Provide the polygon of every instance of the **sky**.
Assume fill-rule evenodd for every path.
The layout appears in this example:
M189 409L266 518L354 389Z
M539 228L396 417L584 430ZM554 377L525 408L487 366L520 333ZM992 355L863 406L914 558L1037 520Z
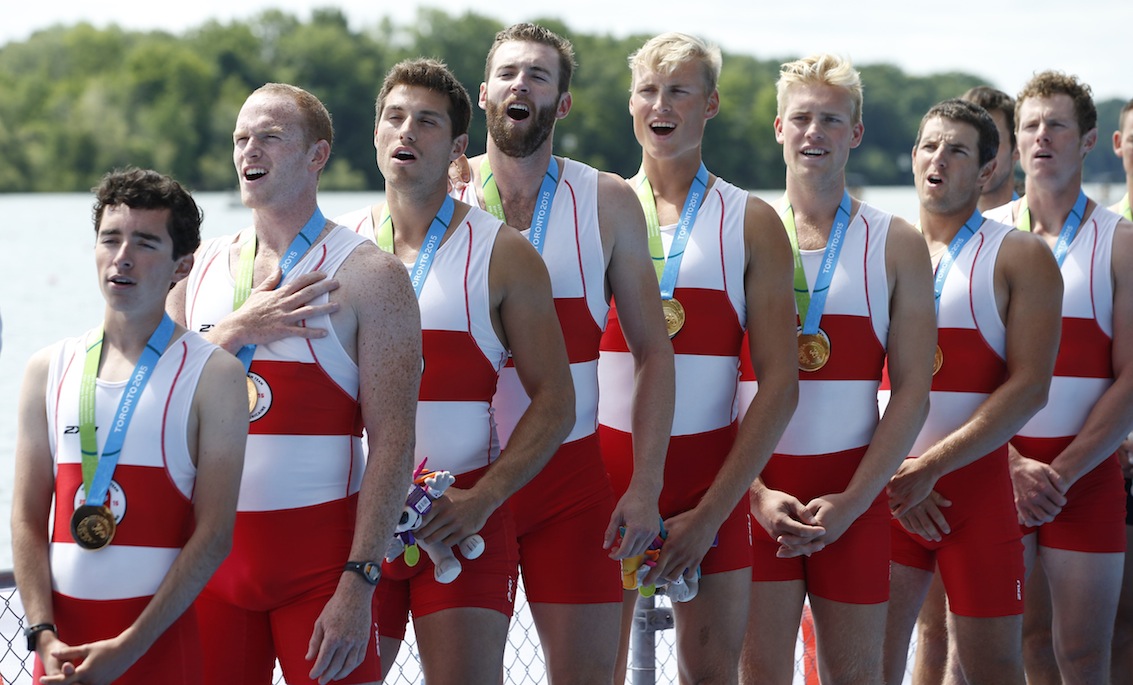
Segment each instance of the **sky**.
M849 58L858 64L891 63L916 76L958 70L985 78L989 84L1014 95L1034 72L1052 68L1076 75L1091 86L1097 99L1133 97L1133 62L1127 36L1133 23L1133 3L1126 0L954 0L918 3L907 0L867 0L856 2L817 0L800 5L720 0L629 2L625 0L522 1L506 3L487 3L468 0L410 0L400 3L371 0L195 0L190 3L154 2L141 3L136 0L52 0L23 7L19 12L6 9L0 25L0 44L26 39L37 29L86 21L100 27L113 23L129 29L163 29L177 34L211 19L226 20L249 17L267 8L279 8L306 21L312 9L333 5L341 8L355 30L375 25L386 15L398 26L412 22L419 7L435 7L455 15L469 10L507 23L554 16L576 32L621 36L679 30L692 33L719 44L727 52L746 54L762 59L792 59L816 52L832 52ZM580 68L585 69L585 54L579 54ZM16 0L4 0L10 9Z

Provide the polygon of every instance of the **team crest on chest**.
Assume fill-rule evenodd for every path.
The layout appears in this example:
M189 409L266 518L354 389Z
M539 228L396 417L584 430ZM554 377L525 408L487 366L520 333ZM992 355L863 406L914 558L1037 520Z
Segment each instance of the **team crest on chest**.
M107 490L108 497L106 505L114 516L116 524L120 524L123 520L126 513L127 505L127 501L125 493L123 489L118 482L112 479ZM83 485L80 485L77 489L73 501L73 505L76 510L86 504L86 496Z
M249 420L253 422L264 416L270 409L272 402L272 392L270 386L262 376L253 372L249 372L247 378L248 378L249 400L250 411Z

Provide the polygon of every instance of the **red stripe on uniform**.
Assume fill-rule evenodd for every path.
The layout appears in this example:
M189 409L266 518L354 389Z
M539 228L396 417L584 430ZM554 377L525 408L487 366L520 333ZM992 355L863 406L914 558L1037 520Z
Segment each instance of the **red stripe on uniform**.
M938 333L938 343L943 354L942 366L932 380L931 391L969 392L989 394L996 390L1007 378L1006 363L987 344L977 329L939 328Z
M686 318L683 328L672 338L674 353L705 356L738 356L744 331L738 320L735 310L723 291L697 288L676 288L673 294L685 310ZM629 352L616 311L616 303L612 301L606 333L602 338L601 350L614 352Z
M250 424L248 433L262 435L361 435L361 417L359 404L348 395L317 364L307 363L260 360L253 360L250 371L264 378L272 395L267 413Z
M114 472L113 480L121 486L125 502L111 501L112 510L125 505L125 511L111 544L145 547L180 548L186 543L193 529L192 503L172 485L164 468L119 464ZM53 542L74 542L69 527L74 510L74 495L82 486L81 463L65 463L58 466L56 491L59 495L56 500Z
M573 364L597 360L602 331L594 321L585 298L554 298L554 304L566 345L569 362Z
M812 381L851 381L856 380L881 381L886 390L888 379L883 373L886 357L885 349L877 338L870 319L862 316L826 314L821 317L821 328L831 340L831 352L829 361L819 370L812 372L799 371L799 380ZM749 381L757 380L751 363L746 336L740 362L741 380Z
M1063 317L1062 322L1062 335L1054 372L1054 376L1086 378L1113 378L1112 353L1112 339L1104 333L1094 318L1077 318Z
M739 366L740 370L740 382L746 382L755 381L756 379L750 355L750 345L749 341L750 333L745 331L741 344L741 349Z
M839 314L823 314L820 327L830 339L831 349L830 360L820 369L813 372L800 371L798 379L812 381L835 380L879 380L885 360L885 349L878 340L871 321L868 317Z
M497 372L469 333L462 331L428 329L422 332L424 366L419 395L420 401L475 401L490 402L496 390Z
M1009 441L1023 456L1049 464L1069 446L1077 436L1053 437L1030 437L1017 435Z

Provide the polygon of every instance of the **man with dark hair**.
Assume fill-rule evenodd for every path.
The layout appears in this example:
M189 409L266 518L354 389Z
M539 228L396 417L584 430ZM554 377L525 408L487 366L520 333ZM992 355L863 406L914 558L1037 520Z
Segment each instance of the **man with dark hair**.
M1061 291L1056 265L1039 240L980 217L977 207L982 188L994 174L999 141L995 123L985 109L956 98L934 105L922 120L912 155L916 188L921 205L920 227L934 261L938 343L928 418L906 462L889 485L890 505L894 509L892 591L886 631L886 683L902 683L911 631L935 568L939 568L949 605L949 639L955 641L958 668L969 683L1023 683L1020 636L1022 610L1023 552L1012 502L1006 443L1045 401L1058 343L1058 302Z
M1010 96L999 90L986 86L976 86L965 92L960 99L976 104L987 111L995 123L998 134L999 144L996 160L995 174L984 184L980 199L979 206L980 212L1000 206L1018 197L1015 191L1015 166L1019 158L1015 130L1015 102Z
M977 208L982 212L997 207L1018 198L1015 186L1015 166L1019 158L1015 130L1015 102L1008 94L989 86L976 86L966 92L959 98L984 108L995 123L999 142L994 173L983 186ZM913 673L918 685L930 685L944 682L944 673L948 658L944 648L948 645L946 622L946 600L938 573L936 573L917 620L917 648ZM958 668L958 662L954 655L951 662L954 668Z
M565 345L555 316L547 270L528 241L492 215L447 196L447 169L466 149L471 103L465 90L440 61L420 59L398 63L388 72L377 100L374 142L378 166L386 182L386 203L368 207L339 219L401 260L412 275L421 313L424 346L423 373L417 420L417 462L428 459L427 468L448 470L457 479L435 505L416 534L430 543L450 548L476 532L486 540L483 555L465 562L461 574L449 583L435 576L432 563L425 561L411 569L402 558L386 563L378 592L383 668L388 669L398 651L411 612L426 680L431 684L499 683L517 576L517 546L508 498L537 474L559 446L573 423L574 399ZM492 402L499 371L509 359L531 398L505 447L496 442Z
M646 244L644 217L631 189L617 176L553 154L553 126L572 109L570 86L575 54L568 40L541 26L521 22L498 33L488 54L478 104L486 111L488 132L485 154L470 161L474 180L457 197L521 229L540 253L550 275L558 319L567 343L576 403L571 431L548 465L508 502L515 516L525 589L553 685L605 682L614 677L622 593L619 560L643 553L659 532L658 499L668 432L673 420L674 369L655 276ZM622 498L616 499L603 465L597 434L599 342L614 299L619 303L619 321L632 352L635 375L630 387L636 408L633 428L635 473ZM494 403L501 443L507 444L530 399L519 377L511 366L504 368Z
M1133 421L1133 223L1091 201L1081 188L1084 158L1097 143L1097 116L1089 88L1075 77L1048 70L1033 76L1017 98L1016 113L1021 164L1026 175L1024 198L987 213L988 218L1011 223L1042 238L1054 252L1063 278L1062 337L1048 402L1012 439L1011 472L1019 521L1023 524L1027 567L1040 563L1049 586L1052 605L1054 654L1064 682L1108 683L1113 622L1120 589L1125 547L1125 500L1121 471L1115 454Z
M410 479L421 350L419 317L408 278L399 262L350 230L325 219L317 205L318 179L330 156L333 133L329 114L315 96L290 84L268 84L250 95L239 112L233 136L233 156L244 204L252 210L252 226L238 234L209 241L201 247L193 273L170 295L169 312L238 355L248 372L249 435L232 552L198 600L198 608L209 629L203 633L207 682L258 685L270 683L276 657L289 683L374 683L381 680L372 606L382 556L402 508Z
M29 363L20 397L12 529L15 574L27 621L28 649L36 654L36 682L100 684L202 683L200 641L192 603L230 548L248 422L242 416L246 395L241 368L234 358L164 315L168 290L190 273L199 239L200 211L189 193L177 182L154 171L132 169L108 173L94 192L95 259L106 308L102 326L39 352Z

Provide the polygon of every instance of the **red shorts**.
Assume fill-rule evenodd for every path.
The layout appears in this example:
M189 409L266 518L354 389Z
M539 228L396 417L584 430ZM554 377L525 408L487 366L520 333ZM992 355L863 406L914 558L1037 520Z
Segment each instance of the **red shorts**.
M450 584L436 582L433 573L433 564L426 554L422 554L416 567L407 567L403 556L392 562L383 561L383 573L375 594L378 608L378 631L381 636L403 640L410 614L419 617L450 608L483 608L497 611L510 618L513 609L517 575L518 555L514 525L509 508L504 506L492 513L479 533L485 541L485 551L475 560L465 559L456 551L463 567L462 573ZM485 467L457 476L453 487L468 489L491 467Z
M509 503L518 536L519 555L527 601L565 604L620 603L622 596L620 564L609 557L609 550L603 548L605 530L609 524L615 504L613 492L601 458L597 433L578 440L563 444L539 474L510 498Z
M1050 548L1089 553L1124 553L1126 545L1125 526L1126 517L1125 504L1127 494L1117 456L1113 454L1073 484L1066 494L1067 502L1056 519L1037 528L1023 527L1023 534L1037 532L1038 545ZM1069 445L1073 438L1042 439L1017 436L1012 442L1022 455L1049 464Z
M735 423L725 428L693 435L671 437L666 457L659 508L663 519L692 509L698 505L717 475L734 442L737 427ZM705 575L749 568L751 564L751 531L749 519L749 499L746 491L717 532L717 544L708 551L701 564L701 572ZM628 487L633 467L632 434L604 426L599 426L602 454L616 497L620 497Z
M357 497L296 509L260 512L237 512L233 549L196 602L203 633L205 683L265 685L271 682L275 659L279 659L286 681L293 684L315 683L307 677L312 664L305 658L315 622L337 587L352 544ZM376 681L381 677L376 640L360 666L338 683L360 683Z
M999 617L1019 615L1023 612L1023 591L1024 571L1023 550L1004 446L963 468L946 475L938 481L935 490L953 503L942 511L952 531L940 541L933 542L907 532L896 519L892 520L892 558L895 563L932 572L938 565L952 614L974 617Z
M863 515L854 522L836 542L811 556L783 559L775 556L780 545L753 519L753 553L752 582L804 580L809 593L832 601L856 604L880 604L889 599L890 519L885 493L881 492ZM793 495L805 504L816 497L846 490L867 449L862 447L835 453L806 456L773 455L760 477L768 487Z
M201 670L201 646L197 617L193 607L189 607L154 643L127 672L114 681L116 685L151 685L155 683L171 683L179 685L199 685L206 682ZM147 597L119 600L82 600L53 593L54 620L59 629L58 638L69 645L74 646L114 637L130 626L147 606L151 598ZM34 667L33 682L38 683L44 671L37 656Z

